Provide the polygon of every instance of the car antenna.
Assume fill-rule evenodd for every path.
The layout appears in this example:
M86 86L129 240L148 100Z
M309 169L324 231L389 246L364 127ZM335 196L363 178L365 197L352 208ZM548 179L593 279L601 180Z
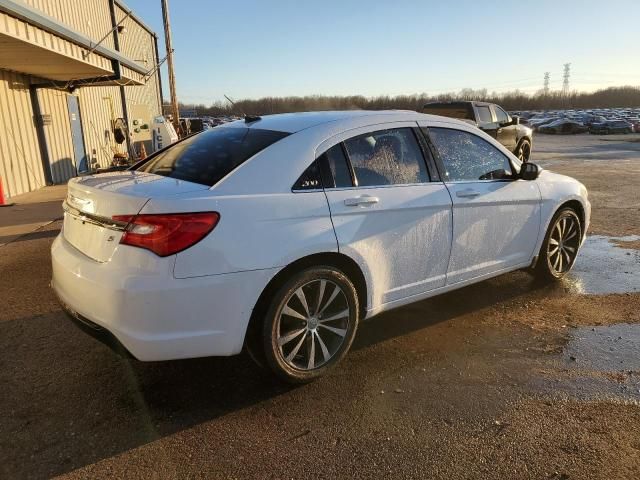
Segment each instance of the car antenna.
M257 115L248 115L243 112L242 109L238 109L239 113L241 113L246 123L251 123L256 121L261 120L261 117ZM236 104L230 97L225 94L223 94L226 100L230 102L233 107L237 109Z

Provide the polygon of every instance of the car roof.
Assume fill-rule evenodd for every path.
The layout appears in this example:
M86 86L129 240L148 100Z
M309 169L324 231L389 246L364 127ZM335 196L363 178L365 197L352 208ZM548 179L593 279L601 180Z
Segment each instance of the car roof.
M313 127L338 122L345 124L354 123L359 125L401 121L436 120L442 120L446 117L418 113L414 111L402 110L350 110L346 111L332 111L302 112L266 115L262 116L257 120L253 121L238 120L216 128L252 128L279 131L293 133ZM456 123L455 119L446 118L447 122Z

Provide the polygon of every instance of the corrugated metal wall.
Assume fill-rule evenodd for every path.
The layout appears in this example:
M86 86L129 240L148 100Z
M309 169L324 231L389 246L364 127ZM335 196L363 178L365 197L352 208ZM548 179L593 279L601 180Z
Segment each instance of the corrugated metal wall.
M79 89L80 113L84 134L85 144L90 164L93 169L100 167L108 167L116 151L121 153L126 152L126 143L118 146L114 140L112 130L112 116L111 111L113 107L113 118L123 117L121 100L119 87L84 87Z
M39 188L45 185L42 165L29 90L30 83L29 77L5 71L0 71L0 171L6 195L13 196Z
M119 36L120 51L126 56L147 67L149 71L154 69L156 61L155 38L149 31L133 19L129 17L124 20L123 24L126 28L126 33ZM139 112L146 112L145 118L140 119L150 126L152 118L162 114L162 101L159 89L159 81L158 72L154 72L142 86L125 86L125 94L130 123L137 117ZM136 151L140 150L140 143L144 142L147 153L151 153L151 146L149 130L144 130L136 133L134 124L129 126L133 134L132 139L133 147ZM119 23L125 16L126 12L116 5L116 19Z
M84 48L69 41L56 36L40 28L31 25L23 21L13 17L3 12L0 12L0 32L4 33L14 38L19 38L31 44L39 46L48 50L52 50L81 61L86 62L108 72L112 72L111 61L100 55L91 55L86 58L83 56Z
M59 90L47 89L38 89L38 98L41 114L51 116L51 122L43 127L45 135L53 183L62 183L76 175L76 161L74 155L67 101L68 93Z
M92 39L99 40L109 32L112 28L109 4L109 0L22 0L27 4L43 12ZM114 43L112 35L107 37L101 44L114 50Z
M45 183L40 150L29 88L30 77L0 70L0 174L3 178L6 193L12 196L42 187ZM116 145L112 131L112 119L123 117L121 91L120 86L85 86L77 89L75 93L78 97L86 151L91 169L109 166L115 152L126 153L126 144ZM37 92L40 114L51 115L51 122L43 127L47 153L51 166L52 179L56 183L63 182L77 174L67 100L68 93L58 90L41 88ZM22 0L27 4L41 11L89 37L98 40L105 36L112 28L109 6L109 0ZM151 70L156 66L155 37L131 17L123 21L127 31L119 37L121 53ZM128 111L139 105L147 106L137 111L148 111L150 118L162 114L158 71L142 86L124 86ZM102 44L110 48L115 48L112 34L108 35ZM126 13L117 5L115 18L120 21ZM49 41L54 43L60 39L48 33ZM34 28L25 24L22 28ZM80 52L80 47L72 46Z

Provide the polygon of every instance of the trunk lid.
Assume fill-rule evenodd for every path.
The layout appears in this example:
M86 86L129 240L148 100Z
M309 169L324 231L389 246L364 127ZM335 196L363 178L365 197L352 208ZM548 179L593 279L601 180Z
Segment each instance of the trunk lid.
M85 255L99 262L108 262L119 243L125 224L111 220L114 215L133 215L138 213L150 198L168 196L208 189L207 185L202 185L153 174L131 171L123 171L75 178L69 181L67 198L64 203L64 220L63 235L68 242Z

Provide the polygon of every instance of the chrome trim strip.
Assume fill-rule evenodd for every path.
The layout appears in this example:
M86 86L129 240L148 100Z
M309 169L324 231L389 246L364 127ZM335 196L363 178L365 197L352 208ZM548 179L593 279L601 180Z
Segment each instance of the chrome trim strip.
M88 223L112 230L117 231L125 231L128 224L127 222L117 221L107 217L104 217L83 212L69 205L66 200L63 203L63 208L64 212L81 221L84 223Z

